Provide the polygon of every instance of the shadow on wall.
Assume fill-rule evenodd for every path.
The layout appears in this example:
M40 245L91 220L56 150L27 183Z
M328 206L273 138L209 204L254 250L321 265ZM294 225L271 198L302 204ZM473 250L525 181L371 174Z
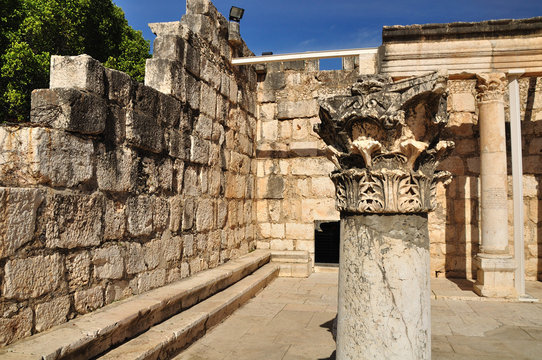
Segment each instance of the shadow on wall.
M542 226L541 222L542 216L542 191L541 186L542 182L542 160L540 157L542 154L542 142L536 140L540 135L542 127L542 120L536 120L535 107L535 99L537 87L541 88L541 78L533 77L529 79L526 104L523 124L529 125L529 129L523 126L522 133L528 132L536 134L535 141L523 141L522 147L524 163L527 155L527 160L523 167L524 175L529 174L534 175L537 189L535 199L531 199L525 215L526 219L525 223L534 226L533 231L535 238L531 240L531 244L527 241L525 252L527 260L526 265L528 277L534 277L538 280L542 280ZM529 274L528 258L535 257L536 264L535 269L537 275ZM536 211L531 210L533 206L536 206ZM538 97L542 96L539 89ZM526 229L526 233L529 234L529 229ZM542 112L540 108L538 112ZM532 217L536 214L536 218Z
M476 269L473 264L474 257L478 252L480 239L478 221L479 216L478 203L479 194L478 193L477 176L455 176L449 185L446 190L446 234L445 241L446 245L445 264L445 276L451 278L459 278L476 279ZM461 126L474 126L465 124Z
M534 243L533 246L537 251L537 268L536 266L537 274L536 279L542 282L542 225L539 220L536 225L536 239L537 243L535 247ZM542 181L542 177L537 175L536 179L537 187L538 188L536 201L537 209L537 219L542 219L542 191L541 187Z

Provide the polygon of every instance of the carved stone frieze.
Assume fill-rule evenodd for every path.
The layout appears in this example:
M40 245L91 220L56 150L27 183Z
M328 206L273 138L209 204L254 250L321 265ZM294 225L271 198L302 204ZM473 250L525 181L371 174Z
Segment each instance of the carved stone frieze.
M428 212L434 208L437 181L449 181L451 175L447 172L435 172L439 161L453 149L453 142L439 140L440 132L447 122L447 75L440 73L432 73L428 75L394 82L389 77L378 75L362 75L351 88L351 96L337 96L320 100L320 112L321 124L316 125L315 130L327 145L327 155L337 168L330 176L336 186L337 205L338 211L350 213L411 213Z
M503 73L485 73L476 75L478 81L476 86L477 92L476 97L479 102L495 101L499 100L504 102L504 94L507 88L508 83L506 75Z

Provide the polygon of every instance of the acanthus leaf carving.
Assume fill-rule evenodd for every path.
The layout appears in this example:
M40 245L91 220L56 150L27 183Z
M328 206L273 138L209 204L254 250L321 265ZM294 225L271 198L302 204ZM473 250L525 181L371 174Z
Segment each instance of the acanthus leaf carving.
M476 88L477 92L476 97L479 102L496 101L504 101L504 94L506 90L507 84L507 76L503 73L483 73L479 74L476 74L477 80Z
M431 211L435 206L437 182L449 179L449 173L436 171L439 161L453 149L453 142L439 140L440 132L447 122L447 76L439 71L424 76L392 82L391 78L380 75L362 75L351 88L351 96L339 96L320 100L320 117L322 122L314 128L327 145L327 154L337 168L331 175L336 187L337 207L341 212L354 213L410 213Z

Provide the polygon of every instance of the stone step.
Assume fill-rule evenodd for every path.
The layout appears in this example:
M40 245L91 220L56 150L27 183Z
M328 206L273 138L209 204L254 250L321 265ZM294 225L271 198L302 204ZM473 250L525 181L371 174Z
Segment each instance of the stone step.
M325 265L319 264L314 266L314 272L317 273L337 273L339 272L339 268L338 263L335 267L335 265Z
M279 277L308 277L312 271L312 264L310 255L308 251L271 251L271 262L280 266L280 270Z
M228 288L183 312L153 327L144 333L107 353L97 358L104 360L142 360L169 359L203 335L211 328L219 323L252 297L278 276L279 268L276 264L268 264Z
M232 260L216 268L200 272L188 278L106 306L101 309L73 320L0 349L0 358L7 360L26 360L89 359L146 331L153 326L187 309L226 288L255 271L270 261L270 252L263 250L257 250L238 259Z

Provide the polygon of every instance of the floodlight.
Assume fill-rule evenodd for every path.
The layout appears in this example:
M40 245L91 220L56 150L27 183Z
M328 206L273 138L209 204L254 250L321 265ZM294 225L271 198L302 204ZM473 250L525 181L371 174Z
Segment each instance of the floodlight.
M230 10L229 19L231 21L240 22L241 18L242 18L244 13L244 9L238 7L232 6Z

